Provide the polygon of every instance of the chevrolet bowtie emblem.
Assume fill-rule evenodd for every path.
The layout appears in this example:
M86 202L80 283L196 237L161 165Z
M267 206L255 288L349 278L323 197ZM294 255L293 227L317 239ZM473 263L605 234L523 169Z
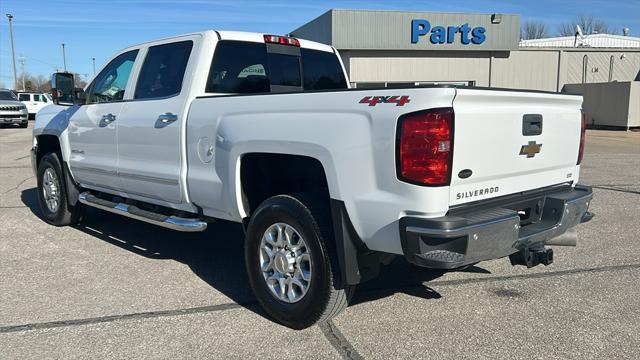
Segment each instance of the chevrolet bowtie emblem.
M533 157L541 151L542 144L538 144L537 145L535 141L529 141L527 145L522 145L521 148L519 155L526 155L527 158L531 158Z

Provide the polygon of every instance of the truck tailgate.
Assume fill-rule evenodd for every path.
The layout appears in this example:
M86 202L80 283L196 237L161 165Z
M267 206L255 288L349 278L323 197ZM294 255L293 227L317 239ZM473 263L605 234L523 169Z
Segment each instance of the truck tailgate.
M578 156L581 130L581 111L582 97L576 96L544 93L471 89L458 89L453 104L455 118L453 156L450 195L450 205L456 205L520 192L567 182L576 182L578 175L576 164Z

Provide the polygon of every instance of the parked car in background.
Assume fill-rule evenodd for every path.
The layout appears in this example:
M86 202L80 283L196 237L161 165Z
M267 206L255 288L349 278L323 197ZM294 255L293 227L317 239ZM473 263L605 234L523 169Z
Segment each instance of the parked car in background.
M12 91L4 89L0 89L0 124L19 124L21 128L26 128L28 125L28 111L26 105L21 103Z
M29 115L29 119L35 119L35 115L39 110L48 105L52 104L52 99L43 93L35 92L19 92L18 97L19 101L26 105Z

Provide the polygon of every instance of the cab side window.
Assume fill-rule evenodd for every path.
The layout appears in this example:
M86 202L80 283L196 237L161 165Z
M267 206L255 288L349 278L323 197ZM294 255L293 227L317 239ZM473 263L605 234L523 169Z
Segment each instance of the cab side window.
M262 93L270 91L270 84L268 70L269 65L265 43L256 43L224 40L218 43L210 70L206 87L206 92L217 93Z
M162 98L178 95L181 91L186 68L193 45L193 41L183 41L172 43L159 45L150 47L148 51L140 73L136 87L134 98L139 99Z
M122 100L124 96L125 91L133 65L137 56L138 50L134 50L121 54L108 64L96 78L89 88L88 97L88 103L102 103Z
M19 94L19 101L31 101L30 96L32 95L28 94Z
M329 52L302 48L301 51L302 66L304 74L304 86L305 90L323 90L346 89L347 85L345 77L340 63L336 54Z

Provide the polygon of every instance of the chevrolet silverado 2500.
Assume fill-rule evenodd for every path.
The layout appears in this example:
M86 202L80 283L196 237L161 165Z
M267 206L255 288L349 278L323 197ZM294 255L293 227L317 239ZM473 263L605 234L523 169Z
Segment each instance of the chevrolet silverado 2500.
M591 189L577 184L584 145L585 122L581 114L581 97L550 93L442 86L383 89L351 89L341 60L333 47L290 37L237 32L207 31L132 46L117 53L83 91L74 91L71 74L53 74L55 104L39 111L33 133L32 160L37 177L39 202L46 221L58 226L80 222L86 205L179 231L204 231L211 220L222 219L245 224L245 261L251 287L262 306L276 320L292 328L303 328L334 317L345 307L357 284L376 276L382 263L399 254L418 266L440 269L455 269L486 260L509 257L512 263L530 267L553 262L552 251L545 245L574 245L575 225L590 220Z

